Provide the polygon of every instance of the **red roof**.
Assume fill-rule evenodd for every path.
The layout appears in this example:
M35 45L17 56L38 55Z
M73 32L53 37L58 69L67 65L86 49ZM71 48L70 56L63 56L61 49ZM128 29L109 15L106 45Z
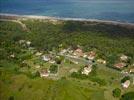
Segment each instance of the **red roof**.
M116 68L122 68L126 66L126 64L124 63L118 63L114 65Z

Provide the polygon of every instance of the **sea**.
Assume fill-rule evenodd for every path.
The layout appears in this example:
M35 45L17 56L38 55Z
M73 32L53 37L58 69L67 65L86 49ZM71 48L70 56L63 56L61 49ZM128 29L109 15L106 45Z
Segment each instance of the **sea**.
M62 18L77 18L92 19L107 20L114 21L125 22L134 23L134 0L0 0L0 13L10 14L25 15L35 15L48 16Z

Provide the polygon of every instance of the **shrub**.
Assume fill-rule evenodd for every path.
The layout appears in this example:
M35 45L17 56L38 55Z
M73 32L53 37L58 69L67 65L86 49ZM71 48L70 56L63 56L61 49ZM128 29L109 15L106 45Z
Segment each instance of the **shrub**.
M29 72L25 74L30 78L33 79L40 76L40 74L37 70L37 72L31 73Z
M97 83L101 86L105 86L107 84L105 80L97 77L89 77L89 81L90 80Z
M113 96L116 97L120 97L121 93L121 90L118 88L117 88L113 90Z
M81 79L87 79L87 76L78 72L73 72L71 75L71 77Z
M57 64L61 64L62 60L61 58L56 58L55 60Z
M58 70L58 66L56 65L51 65L49 69L51 73L57 73Z
M123 94L121 98L121 100L134 100L134 92L130 92Z
M125 76L121 81L121 83L123 83L127 80L130 80L130 77L129 76Z
M11 96L7 99L10 100L14 100L14 96Z

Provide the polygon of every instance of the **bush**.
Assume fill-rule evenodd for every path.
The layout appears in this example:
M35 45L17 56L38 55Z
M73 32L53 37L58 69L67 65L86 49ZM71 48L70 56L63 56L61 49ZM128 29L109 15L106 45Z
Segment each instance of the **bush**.
M51 65L49 69L51 73L57 73L58 70L58 66L56 65Z
M87 79L87 76L78 72L73 72L71 75L71 77L81 79Z
M90 80L97 83L101 86L105 86L107 84L105 80L97 77L89 77L89 81Z
M121 100L134 100L134 92L130 92L123 94L121 98Z
M7 99L10 100L14 100L14 96L11 96Z
M113 96L116 97L120 97L121 93L121 90L118 88L117 88L113 90Z
M130 80L130 77L129 76L125 76L121 81L121 83L123 83L127 80Z
M37 70L37 72L31 73L30 72L26 73L27 76L32 79L36 78L40 76L40 74Z
M61 58L56 58L55 60L57 64L61 64L62 60Z

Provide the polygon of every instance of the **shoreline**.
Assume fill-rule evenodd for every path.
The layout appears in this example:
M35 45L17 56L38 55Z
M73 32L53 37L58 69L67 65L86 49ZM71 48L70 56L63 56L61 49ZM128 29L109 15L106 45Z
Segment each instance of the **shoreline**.
M22 15L14 14L0 13L0 19L8 19L12 20L23 19L30 19L45 20L50 20L65 21L78 21L85 22L83 21L88 22L92 22L101 23L114 25L129 26L134 28L134 23L123 22L115 21L105 20L93 19L79 18L69 18L55 17L47 16L33 15Z

